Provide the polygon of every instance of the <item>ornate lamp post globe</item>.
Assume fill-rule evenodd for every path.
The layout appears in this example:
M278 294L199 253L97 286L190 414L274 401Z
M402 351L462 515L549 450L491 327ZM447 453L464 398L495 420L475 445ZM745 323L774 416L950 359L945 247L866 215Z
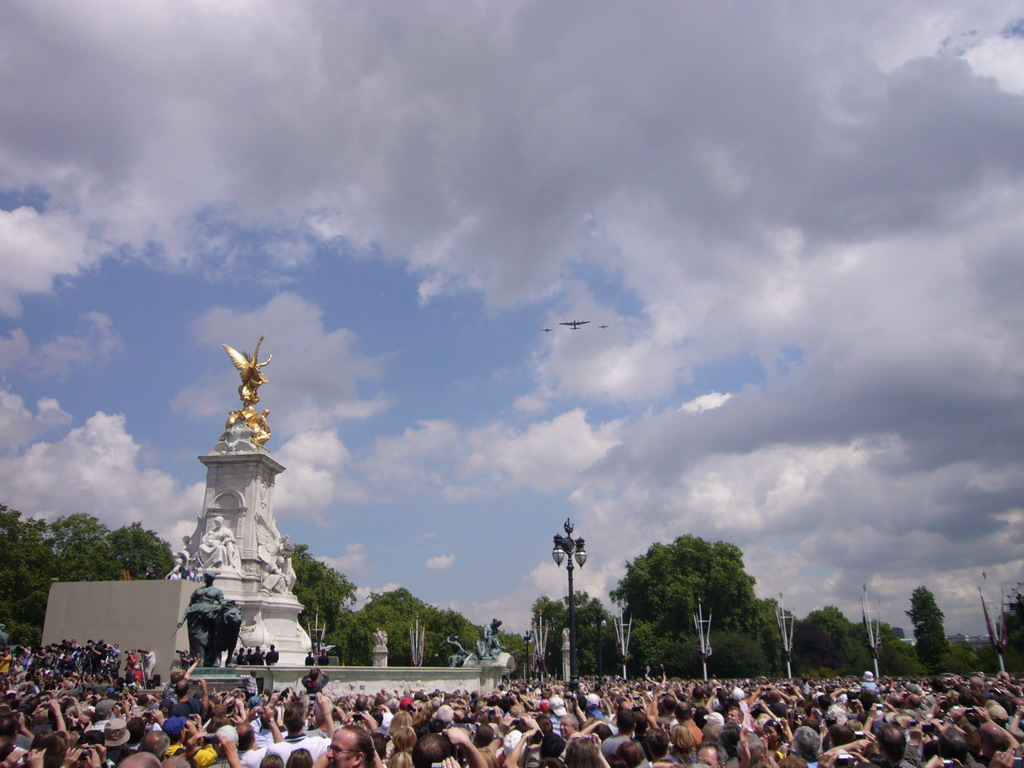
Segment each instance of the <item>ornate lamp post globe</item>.
M561 566L562 562L566 562L568 578L568 599L570 659L570 678L568 682L569 688L574 692L578 691L579 681L577 670L576 625L575 600L573 582L574 561L581 568L587 560L584 538L578 537L574 539L572 535L574 528L568 518L562 527L567 535L555 534L552 556L557 566Z

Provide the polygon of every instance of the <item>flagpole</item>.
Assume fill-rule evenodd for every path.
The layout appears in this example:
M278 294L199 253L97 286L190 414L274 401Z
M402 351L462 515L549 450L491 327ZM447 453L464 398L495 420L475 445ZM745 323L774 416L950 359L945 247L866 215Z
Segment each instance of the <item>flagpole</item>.
M994 623L991 618L988 605L991 601L988 596L987 574L982 572L984 587L984 592L980 584L978 588L981 599L986 626L990 641L997 655L1001 672L1005 672L1003 649L1005 645L1006 630L1005 625L1005 611L1002 596L1002 589L1000 589L1000 601L998 617Z
M869 610L869 604L866 583L863 586L863 596L861 600L862 615L867 635L868 644L873 658L874 672L876 681L880 678L879 669L878 654L881 643L880 632L880 624L877 618L872 618L872 611Z
M776 609L777 619L780 629L783 654L786 662L787 676L792 679L791 657L792 655L792 647L794 628L794 615L788 612L784 609L783 596L780 592L780 602Z
M710 643L710 632L712 616L710 612L707 619L703 619L702 607L702 603L698 602L698 612L693 615L695 626L697 630L699 642L699 650L702 658L703 674L703 680L708 681L707 664L707 660L713 652Z

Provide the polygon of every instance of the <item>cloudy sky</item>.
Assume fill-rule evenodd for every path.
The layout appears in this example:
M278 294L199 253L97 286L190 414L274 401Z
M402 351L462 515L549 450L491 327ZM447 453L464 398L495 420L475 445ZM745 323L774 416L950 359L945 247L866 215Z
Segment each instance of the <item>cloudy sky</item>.
M236 397L237 376L220 344L249 350L264 331L273 455L286 466L275 495L279 525L367 591L406 586L421 598L523 631L534 598L564 593L566 576L550 560L551 537L570 516L591 553L577 585L606 599L630 558L686 532L739 544L762 597L782 594L798 615L832 602L854 617L864 582L885 621L905 627L910 592L921 583L934 590L950 631L982 631L976 587L983 572L1008 588L1024 577L1024 259L1024 4L957 0L821 2L335 2L39 0L0 5L0 503L43 517L87 511L114 527L137 519L175 539L194 525L205 475L196 457L213 447ZM576 332L558 322L591 320Z

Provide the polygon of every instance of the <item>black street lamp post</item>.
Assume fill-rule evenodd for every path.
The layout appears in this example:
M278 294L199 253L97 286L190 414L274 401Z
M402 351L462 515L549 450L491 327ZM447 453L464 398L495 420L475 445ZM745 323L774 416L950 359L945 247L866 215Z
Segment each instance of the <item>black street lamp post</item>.
M563 526L566 536L558 534L554 535L554 545L551 556L559 567L565 559L567 565L568 583L569 640L570 646L570 674L569 687L574 693L578 690L579 682L577 671L576 626L575 599L573 583L574 559L580 568L585 564L587 557L585 549L585 541L582 537L572 538L574 528L568 518Z

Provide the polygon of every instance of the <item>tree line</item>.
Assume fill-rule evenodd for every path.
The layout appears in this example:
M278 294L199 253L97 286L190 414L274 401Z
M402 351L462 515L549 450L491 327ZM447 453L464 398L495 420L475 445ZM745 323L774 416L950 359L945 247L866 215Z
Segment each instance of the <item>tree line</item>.
M693 619L698 603L713 617L709 672L718 677L782 676L785 670L774 599L756 598L755 579L746 572L740 547L687 535L668 543L655 543L643 554L627 563L624 576L608 597L633 624L627 658L623 660L616 642L613 617L599 598L576 592L578 670L583 675L620 674L625 661L629 675L642 675L647 667L673 675L695 678L702 673ZM5 544L0 561L0 622L5 622L14 642L35 644L41 636L50 582L144 578L151 568L164 574L174 564L170 544L137 522L112 530L90 515L75 514L44 522L0 505L0 538ZM356 609L356 587L347 577L314 557L307 546L299 544L292 559L297 578L294 591L304 610L298 617L313 637L317 632L347 665L368 665L372 662L373 631L381 628L389 635L389 665L411 665L410 630L417 619L424 635L423 665L444 666L453 649L447 639L455 637L470 651L482 630L457 611L426 603L404 588L372 595ZM904 642L889 623L880 624L879 666L883 674L912 675L999 669L994 649L978 649L946 641L943 615L932 592L922 585L912 592L908 614L917 647ZM858 674L873 667L864 625L829 605L812 611L794 624L792 662L794 674ZM542 595L534 602L531 613L549 629L545 660L549 674L561 671L561 631L568 624L566 596L556 601ZM1010 671L1024 671L1024 601L1016 594L1007 618L1010 642L1004 657ZM503 646L525 659L526 640L516 633L501 633Z
M0 504L0 540L4 543L0 560L0 622L5 622L13 643L36 644L40 641L51 581L118 580L124 578L146 578L147 571L168 572L174 563L169 544L152 531L135 522L112 530L94 517L84 514L74 514L58 518L50 522L25 516Z

